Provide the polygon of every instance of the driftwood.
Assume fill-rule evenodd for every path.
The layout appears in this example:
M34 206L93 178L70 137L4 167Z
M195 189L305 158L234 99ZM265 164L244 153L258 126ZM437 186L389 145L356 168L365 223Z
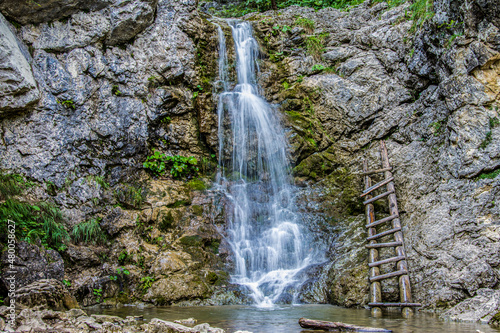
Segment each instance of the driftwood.
M315 320L308 319L304 318L299 318L299 324L302 328L315 329L325 330L329 331L350 332L391 332L393 331L381 328L365 327L348 324L340 322L334 322Z

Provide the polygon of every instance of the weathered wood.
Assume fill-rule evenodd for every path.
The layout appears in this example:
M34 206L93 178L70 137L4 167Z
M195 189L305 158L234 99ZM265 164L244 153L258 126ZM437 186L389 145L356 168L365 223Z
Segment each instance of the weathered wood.
M334 322L315 320L303 318L299 318L299 324L302 328L313 329L317 329L331 331L339 331L362 332L392 332L392 330L383 329L383 328L366 327L349 324L344 323L340 322Z
M380 265L398 261L407 259L403 256L396 256L398 257L393 257L386 259L378 261L371 262L369 263L369 267L375 267Z
M370 302L382 302L382 294L381 283L377 281L370 283ZM366 220L368 224L375 222L375 216L374 207L371 203L366 206ZM369 250L369 262L376 262L379 258L379 254L377 249L374 248ZM380 275L380 271L379 267L371 267L369 273L369 277L372 277ZM372 307L371 312L372 316L377 317L382 316L382 310L378 307ZM371 188L371 179L367 174L364 178L365 184L365 188ZM375 228L368 228L368 237L377 233ZM363 171L368 171L368 164L365 159L363 166ZM368 200L373 196L367 195ZM374 240L369 243L377 243Z
M390 177L392 178L387 179L376 184L364 190L360 197L363 197L374 191L380 187L394 180L394 177Z
M376 302L372 302L367 304L370 306L385 307L420 307L421 305L421 303L390 303Z
M363 202L364 205L371 203L387 196L394 193L394 190L390 191L388 191L374 197Z
M406 270L399 270L401 271L397 271L373 277L370 277L370 281L377 281L394 277L403 275L408 274L408 271Z
M399 217L399 215L391 215L391 216L381 219L372 223L366 225L366 228L370 228L377 225L387 222Z
M399 279L400 299L401 303L412 303L411 289L409 277L407 274L401 276ZM387 191L393 191L393 193L388 196L389 209L390 215L399 215L399 214L395 192L394 182L389 182L386 187ZM384 141L380 142L382 166L386 170L391 167L389 162L387 149ZM406 260L402 260L396 263L398 270L403 271L403 270L407 271L408 269ZM403 316L408 317L413 314L413 310L409 307L403 307L402 312ZM406 256L404 246L396 247L396 256ZM401 223L398 217L392 220L392 228L401 228ZM401 231L394 233L395 240L400 241L403 245L403 235ZM393 176L391 170L388 170L384 172L385 178L389 178Z
M369 175L383 172L392 170L392 167L388 167L390 168L386 168L375 170L363 172L363 175Z
M371 236L367 238L368 241L380 238L387 235L394 233L401 230L401 228L394 228Z
M403 244L399 241L395 241L397 242L380 243L372 244L368 244L364 246L369 249L372 248L376 248L391 247L395 247L400 246Z

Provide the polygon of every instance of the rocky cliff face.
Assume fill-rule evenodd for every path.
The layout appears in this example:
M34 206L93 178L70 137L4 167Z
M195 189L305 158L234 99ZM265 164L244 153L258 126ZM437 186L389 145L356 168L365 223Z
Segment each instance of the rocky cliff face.
M498 288L500 236L498 201L498 169L500 165L498 139L498 71L499 51L496 9L484 14L493 3L474 6L473 11L461 5L444 1L435 3L436 16L412 36L412 22L408 20L409 3L392 9L385 3L372 3L368 1L348 12L326 9L315 12L311 9L291 7L276 13L250 14L246 18L253 21L267 59L262 66L261 82L269 99L278 105L289 127L291 154L295 161L295 173L299 182L306 182L310 188L304 191L305 210L325 219L325 230L332 228L330 255L332 262L324 270L319 282L305 298L316 301L321 300L349 306L367 303L368 291L363 209L358 196L362 190L361 169L363 160L367 159L371 169L381 168L378 140L386 141L394 170L415 299L428 308L446 308L474 295L483 288ZM385 300L398 299L395 281L384 284ZM376 205L377 218L388 216L387 207L381 202Z
M447 308L488 288L498 289L500 237L498 200L500 156L498 111L500 51L498 8L493 1L469 5L444 0L434 2L435 16L414 34L407 4L391 8L387 4L368 1L348 11L291 7L275 12L248 15L262 48L260 83L268 100L276 104L288 129L291 156L297 183L303 186L303 210L312 230L329 245L329 263L318 268L304 287L302 300L351 306L367 304L367 272L363 208L360 202L362 161L367 158L372 169L379 167L378 141L386 140L394 172L415 299L428 308ZM141 165L154 148L172 155L194 156L207 161L206 174L213 172L210 160L217 147L217 125L212 84L216 77L216 28L198 10L195 0L171 1L55 1L43 6L14 7L8 0L0 2L0 11L16 25L0 21L3 44L0 54L8 68L0 73L1 169L25 175L38 184L25 195L57 204L65 215L68 228L97 216L110 240L107 247L71 245L63 252L65 277L73 282L71 289L83 305L90 305L105 297L119 302L140 301L167 304L204 299L227 286L225 247L219 248L224 217L216 193L197 191L182 181L152 178ZM390 281L384 287L386 300L397 299L396 284ZM233 294L219 294L218 303L237 302ZM387 216L383 203L376 203L377 217ZM125 267L130 274L115 274L118 267ZM149 286L141 277L151 277Z
M224 270L224 246L219 250L222 237L217 228L223 228L224 218L216 194L206 193L215 165L211 156L217 142L216 117L211 93L216 71L217 54L213 52L217 41L216 27L198 13L196 1L51 1L38 6L34 1L18 5L11 1L0 1L0 10L13 24L0 17L2 41L1 55L5 68L2 73L0 168L5 172L25 175L32 185L16 199L29 202L48 201L62 211L67 231L86 221L97 221L107 240L72 241L57 251L47 252L23 243L18 244L17 262L19 288L42 278L64 279L81 304L145 302L166 304L205 299L227 284L227 274ZM145 172L142 164L155 148L170 155L195 156L201 170L199 179L174 180L170 177L155 177ZM230 295L218 295L218 303L234 302Z

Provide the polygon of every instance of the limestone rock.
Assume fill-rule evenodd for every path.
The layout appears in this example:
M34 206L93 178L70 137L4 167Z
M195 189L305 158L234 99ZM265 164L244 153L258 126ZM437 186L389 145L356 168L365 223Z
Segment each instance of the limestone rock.
M0 10L3 14L16 21L22 24L47 22L61 19L79 11L93 11L98 10L110 5L113 0L60 0L40 1L40 3L34 1L20 2L13 0L2 0L0 3Z
M40 93L34 78L29 61L27 60L26 53L21 50L17 39L11 30L11 26L0 13L0 38L2 42L0 46L0 60L2 64L2 70L0 76L0 116L8 112L19 111L33 106L40 98ZM19 7L14 4L13 7Z
M45 279L51 279L62 280L64 276L64 262L60 254L53 250L46 250L36 245L22 241L16 244L16 256L14 259L14 267L13 271L16 271L15 277L17 289L18 288L26 286L38 280ZM2 281L7 285L5 278L7 277L8 263L7 252L4 252L1 259L4 266L2 277Z
M144 300L152 302L157 305L164 305L184 299L195 298L201 298L205 296L208 291L208 288L205 283L200 280L200 278L189 274L175 274L166 278L162 278L154 282L143 298Z
M20 305L28 308L37 310L46 309L54 310L58 311L71 309L80 307L79 306L75 298L68 292L62 283L54 279L42 279L18 289L17 292L16 302Z
M441 318L458 321L467 322L474 322L489 323L492 319L500 310L500 291L491 289L483 288L485 289L479 289L474 297L463 301L441 315Z

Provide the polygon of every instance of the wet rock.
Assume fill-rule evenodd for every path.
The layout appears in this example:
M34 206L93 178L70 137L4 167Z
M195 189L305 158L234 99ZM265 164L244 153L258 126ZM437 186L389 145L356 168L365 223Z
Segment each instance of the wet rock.
M2 42L0 49L0 60L2 63L2 71L0 77L0 117L6 113L27 109L35 105L41 97L27 57L27 52L22 50L17 39L12 31L12 27L0 13L0 38ZM15 5L12 7L19 7Z
M202 298L207 295L209 290L207 286L199 277L189 274L175 274L166 278L162 278L154 282L143 298L146 301L152 302L156 305L166 305L184 299Z
M6 250L2 256L3 269L2 280L5 285L9 285L5 279L7 276L6 271L11 270L17 272L14 274L17 288L26 286L38 280L47 279L53 279L61 281L64 276L64 263L60 254L53 250L46 250L36 245L22 241L16 244L16 255L14 259L14 265L13 269L10 269L8 263L9 263Z
M71 295L61 282L54 279L42 279L25 286L17 290L16 301L20 306L36 310L47 309L59 311L71 309L79 307L75 297Z
M461 302L441 315L441 318L457 321L468 322L476 322L487 323L496 320L492 318L500 311L500 291L486 288L477 290L476 296Z

